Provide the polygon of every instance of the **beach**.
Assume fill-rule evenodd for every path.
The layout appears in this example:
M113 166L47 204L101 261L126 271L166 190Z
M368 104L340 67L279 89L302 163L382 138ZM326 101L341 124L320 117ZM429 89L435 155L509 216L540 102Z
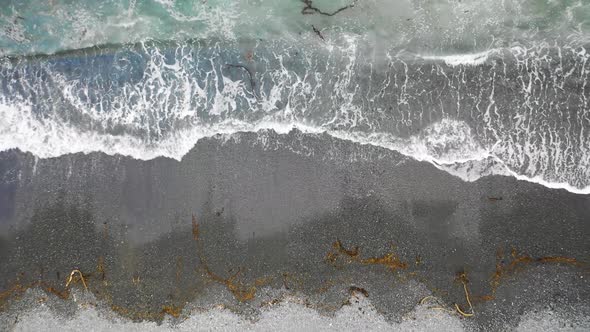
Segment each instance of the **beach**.
M26 288L46 289L37 295L50 299L60 293L69 299L74 294L92 293L92 302L130 319L187 319L192 311L223 307L240 317L255 317L265 310L265 303L280 304L291 296L318 315L332 315L348 305L350 296L364 298L376 309L370 319L393 324L415 310L426 297L426 307L444 307L459 327L490 330L517 326L524 314L548 310L570 314L571 321L588 315L589 288L586 261L588 254L588 197L557 190L503 176L491 176L467 183L432 166L386 149L352 143L322 135L310 135L294 130L284 136L271 131L220 136L201 140L180 162L164 158L147 161L95 153L40 160L19 151L2 152L3 176L3 208L2 279L5 290L17 283L20 287L4 304L11 314L2 316L5 321L17 315L22 295L34 304ZM86 290L81 280L65 288L66 277L75 269L85 274ZM453 306L457 303L463 312L474 315L465 318ZM467 287L472 309L467 303L463 282ZM74 310L68 305L61 310Z

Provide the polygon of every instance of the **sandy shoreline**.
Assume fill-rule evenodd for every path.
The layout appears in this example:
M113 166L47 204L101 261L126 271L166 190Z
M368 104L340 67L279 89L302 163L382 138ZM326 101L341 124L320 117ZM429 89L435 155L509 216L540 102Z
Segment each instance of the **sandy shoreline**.
M222 304L242 316L259 314L262 301L273 301L268 290L278 290L299 295L321 314L337 313L356 287L367 292L370 303L386 322L399 321L427 296L435 295L450 311L456 304L469 314L464 285L468 288L475 316L462 318L458 313L448 313L475 329L498 329L504 326L517 326L524 313L560 307L574 308L578 317L590 314L590 288L587 263L590 256L590 197L499 176L490 176L468 184L424 162L419 162L382 148L361 145L324 136L292 132L286 135L268 134L263 145L257 133L236 134L233 139L203 138L181 162L162 158L146 161L95 153L87 155L78 154L49 159L35 159L32 155L14 151L0 152L0 265L0 289L7 291L1 302L5 311L15 310L14 299L24 292L12 287L38 285L66 295L65 281L72 270L79 269L86 277L89 290L97 299L125 317L158 321L187 310L187 304L208 307ZM84 290L80 280L69 288Z

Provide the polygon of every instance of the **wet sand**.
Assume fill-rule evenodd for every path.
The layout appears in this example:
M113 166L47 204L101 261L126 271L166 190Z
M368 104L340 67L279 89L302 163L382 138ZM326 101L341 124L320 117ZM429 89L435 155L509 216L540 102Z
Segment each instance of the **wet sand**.
M590 316L589 260L590 256L590 197L501 176L489 176L469 184L424 162L419 162L389 150L296 131L281 136L271 131L202 139L181 162L164 158L146 161L99 153L70 155L42 160L18 151L0 152L0 289L0 304L5 314L19 312L19 299L28 287L45 290L53 300L58 293L65 314L74 293L85 288L77 276L69 287L64 286L72 270L80 270L96 301L120 315L137 320L161 321L167 316L185 317L191 308L221 305L243 317L256 316L265 305L289 294L302 299L306 306L328 316L350 304L351 293L366 298L387 321L398 322L427 296L434 296L443 307L462 319L467 328L493 330L517 325L525 312L565 308L577 316ZM455 305L465 313L475 315L463 318ZM474 310L467 304L466 289Z

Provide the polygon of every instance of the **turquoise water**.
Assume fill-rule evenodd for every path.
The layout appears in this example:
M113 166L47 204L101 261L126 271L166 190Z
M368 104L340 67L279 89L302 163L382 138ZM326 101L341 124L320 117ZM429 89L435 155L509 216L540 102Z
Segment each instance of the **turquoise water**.
M216 38L229 40L284 39L295 39L300 34L314 33L311 24L327 35L344 31L373 38L376 43L423 52L444 53L502 47L531 42L531 40L585 43L590 29L590 1L582 0L358 0L353 7L332 16L302 14L305 4L300 0L176 0L109 0L101 1L83 0L79 1L63 0L2 0L0 7L0 49L3 54L25 54L48 53L107 44L123 44L151 40L161 41ZM312 2L314 7L328 13L351 4L353 0L317 0Z

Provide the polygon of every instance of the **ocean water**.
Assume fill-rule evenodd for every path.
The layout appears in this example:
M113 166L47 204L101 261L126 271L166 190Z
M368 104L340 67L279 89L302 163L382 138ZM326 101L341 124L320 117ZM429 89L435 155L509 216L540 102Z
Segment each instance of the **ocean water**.
M332 17L311 10L301 1L108 1L92 2L50 1L6 1L0 10L0 64L0 150L17 148L45 158L71 153L99 151L147 160L162 156L180 160L202 136L268 129L285 132L293 128L390 148L420 160L432 161L436 166L469 181L491 174L501 174L579 193L590 193L589 115L588 100L590 5L587 1L510 0L496 1L442 1L376 0L358 1ZM345 1L315 1L312 6L327 15L349 4Z

